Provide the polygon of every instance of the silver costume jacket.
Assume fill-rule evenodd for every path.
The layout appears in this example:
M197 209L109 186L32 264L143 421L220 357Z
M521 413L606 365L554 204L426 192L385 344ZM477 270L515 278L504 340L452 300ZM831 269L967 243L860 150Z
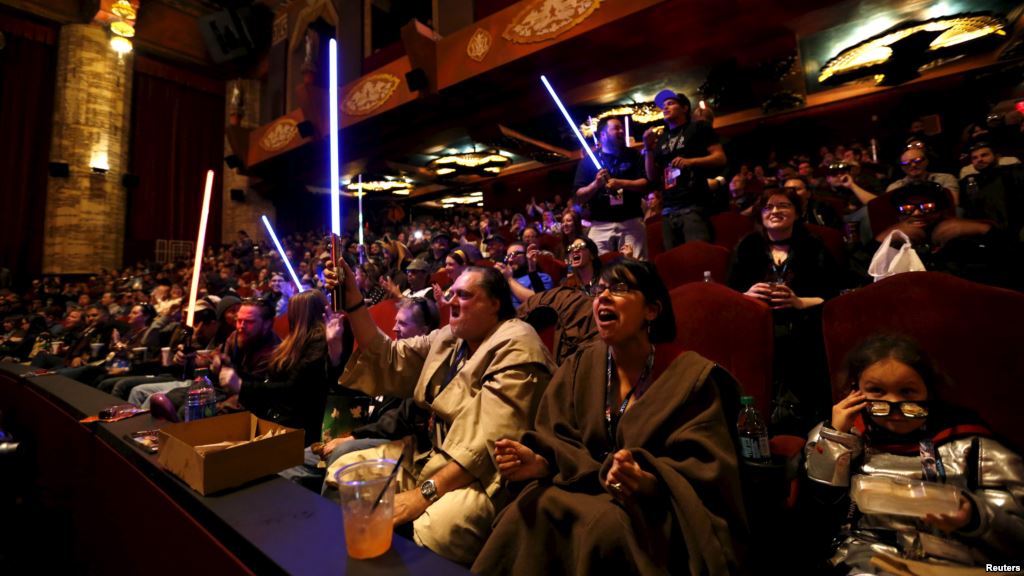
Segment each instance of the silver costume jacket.
M914 518L885 515L860 515L844 540L838 547L833 562L859 566L876 551L898 552L892 548L871 537L874 530L896 531L903 554L919 557L936 557L967 564L982 564L994 555L1008 559L1024 556L1024 464L1019 456L992 438L976 435L968 435L937 444L935 450L945 469L946 483L958 487L973 506L979 521L974 529L947 534L931 529ZM894 476L923 480L921 458L917 455L899 455L864 446L863 438L854 433L843 433L820 424L810 433L805 449L807 475L813 481L836 487L848 487L853 474Z

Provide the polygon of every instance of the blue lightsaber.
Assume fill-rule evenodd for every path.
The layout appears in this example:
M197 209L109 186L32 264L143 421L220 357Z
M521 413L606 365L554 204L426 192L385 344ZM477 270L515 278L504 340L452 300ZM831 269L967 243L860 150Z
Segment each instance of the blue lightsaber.
M598 160L577 126L562 103L545 76L541 75L540 79L550 94L572 130L578 139L582 147L586 152L598 171L602 168Z
M340 189L339 174L340 170L339 147L339 117L338 87L337 40L331 39L329 43L329 113L330 169L331 219L331 232L336 236L340 236L341 232L340 203Z
M297 288L297 293L301 293L303 291L303 287L286 254L279 240L266 215L262 215L261 218L275 245L287 269Z

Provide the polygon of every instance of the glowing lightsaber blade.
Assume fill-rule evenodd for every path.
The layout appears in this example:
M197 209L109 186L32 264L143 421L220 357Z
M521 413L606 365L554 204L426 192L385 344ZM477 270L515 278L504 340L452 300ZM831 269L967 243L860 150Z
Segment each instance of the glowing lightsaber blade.
M201 216L197 240L187 314L186 325L194 328L194 318L201 271L207 225L214 178L214 170L207 170Z
M540 79L548 91L579 141L582 147L586 152L596 168L599 170L602 168L593 151L586 141L580 131L548 81L544 75L541 75Z
M331 230L334 235L340 236L341 230L340 208L339 157L339 120L338 85L337 40L331 39L329 43L329 116L330 151L330 182L331 204Z
M338 248L337 244L341 231L340 196L339 120L337 40L332 38L329 42L329 123L330 145L330 179L331 201L331 257L338 275L338 285L332 290L331 299L332 310L337 313L342 311L344 307L342 302L344 277L338 263Z
M363 207L362 209L363 196L362 177L360 173L358 176L358 217L359 231L358 236L360 245L364 245Z
M626 145L629 146L631 145L630 130L630 114L625 114L625 137Z
M277 236L266 215L261 215L262 220L276 247L289 273L297 288L297 294L303 292L303 287L286 254Z

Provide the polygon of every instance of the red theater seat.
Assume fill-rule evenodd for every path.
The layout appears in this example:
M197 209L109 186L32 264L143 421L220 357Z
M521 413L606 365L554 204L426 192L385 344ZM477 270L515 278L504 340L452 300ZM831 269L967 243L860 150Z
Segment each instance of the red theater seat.
M809 224L805 224L806 229L813 235L820 239L835 261L840 267L844 267L846 262L845 244L842 234L836 229L824 226Z
M661 216L648 221L645 225L646 229L647 245L648 259L652 260L664 252L664 243Z
M1019 423L1019 412L1024 403L1024 343L1021 333L1024 322L1024 294L1008 290L977 284L938 272L913 272L896 275L827 302L823 311L825 345L833 378L832 393L836 401L846 393L849 383L837 380L846 354L868 336L880 332L899 332L914 338L933 358L941 371L950 378L952 385L941 392L945 400L974 410L1000 435L1008 439L1019 454L1024 447L1024 430Z
M393 329L395 324L395 319L397 312L397 300L388 299L380 302L368 308L368 310L376 325L386 334L394 340L395 336Z
M282 340L288 336L290 329L287 314L282 314L274 318L273 327L273 332Z
M722 284L706 284L701 282L682 285L670 291L677 327L677 343L687 349L693 350L714 361L726 369L740 382L745 394L754 396L758 409L765 418L769 416L772 385L773 325L771 310L763 303L747 298Z
M705 271L710 271L714 281L724 283L727 279L730 255L730 251L722 247L698 241L685 243L670 250L654 258L654 262L661 277L669 289L677 287L687 283L703 281Z
M561 260L549 254L540 254L537 258L537 266L540 271L547 274L551 277L553 286L557 286L562 279L567 275L567 265Z
M432 274L430 279L431 285L436 284L440 285L444 289L450 287L453 282L450 278L446 269L442 269Z
M709 217L714 234L714 244L726 248L731 252L742 238L755 230L755 223L749 218L733 212L723 212Z

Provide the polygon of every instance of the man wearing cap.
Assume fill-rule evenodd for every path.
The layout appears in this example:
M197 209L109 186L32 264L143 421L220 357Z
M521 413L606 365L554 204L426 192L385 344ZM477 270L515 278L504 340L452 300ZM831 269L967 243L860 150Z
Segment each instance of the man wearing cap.
M717 170L726 165L726 157L717 135L709 123L691 120L689 100L685 95L664 89L655 96L655 103L663 112L665 127L660 136L653 127L644 133L645 172L649 181L658 185L663 191L663 224L664 246L666 250L689 241L701 240L710 242L712 235L706 212L712 201L707 179L714 177Z
M415 258L407 267L405 271L408 287L404 290L399 292L399 289L391 279L381 278L381 285L387 290L396 298L404 298L427 297L432 294L432 287L429 282L431 273L430 267L424 259L420 258Z
M421 256L429 268L430 275L444 267L446 257L451 248L451 238L447 232L441 231L432 236L430 242L430 248L426 255Z
M633 255L639 259L647 259L646 230L643 220L642 196L648 184L641 155L626 145L623 121L616 117L607 117L598 121L597 132L601 146L596 157L603 168L599 169L585 159L578 163L574 184L577 202L588 207L591 225L588 237L596 243L600 254L615 251L627 244L633 247Z

